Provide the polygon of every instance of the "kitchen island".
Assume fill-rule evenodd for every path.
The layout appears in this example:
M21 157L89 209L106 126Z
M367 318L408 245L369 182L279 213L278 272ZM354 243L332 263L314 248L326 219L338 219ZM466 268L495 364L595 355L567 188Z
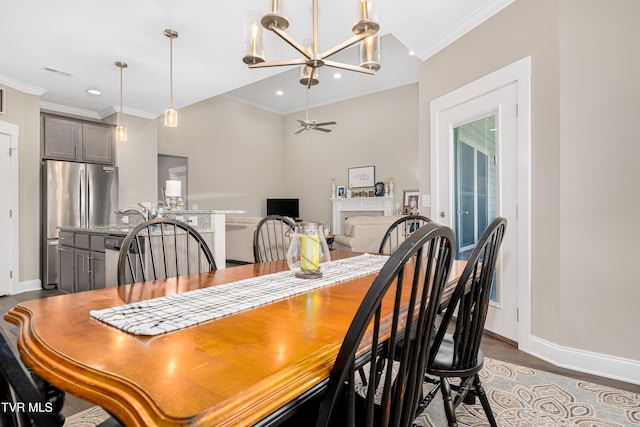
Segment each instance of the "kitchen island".
M117 285L117 265L120 246L125 237L140 223L144 220L142 215L126 215L118 214L116 224L103 226L81 227L59 226L60 236L58 249L59 253L59 289L70 293L115 286ZM164 211L161 216L178 220L189 224L200 233L211 249L218 269L224 269L226 264L225 236L225 219L227 214L242 214L247 212L242 210L187 210L183 211Z

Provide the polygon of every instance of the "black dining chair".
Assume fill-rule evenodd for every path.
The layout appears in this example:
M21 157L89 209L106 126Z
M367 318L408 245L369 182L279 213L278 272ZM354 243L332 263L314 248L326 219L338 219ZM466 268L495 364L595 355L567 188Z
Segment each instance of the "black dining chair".
M457 426L455 410L462 403L473 403L478 396L490 425L496 427L496 421L478 374L483 367L484 357L480 347L498 255L506 229L507 222L506 218L498 217L487 228L477 243L464 269L457 286L451 297L436 334L427 365L426 373L436 378L425 376L425 380L437 385L424 401L427 405L440 387L449 426ZM448 326L456 314L454 334L447 333ZM451 377L460 379L460 384L454 386L448 381ZM454 398L452 391L457 392Z
M282 259L286 259L289 242L289 233L295 231L295 223L289 218L278 215L269 215L264 218L258 223L254 232L253 241L253 245L254 259L256 263L273 261Z
M60 412L64 403L64 393L46 383L38 376L33 374L25 367L6 336L4 331L0 329L0 402L4 403L0 414L0 426L27 426L32 425L46 427L58 427L64 424L65 419Z
M392 254L409 235L424 225L431 222L429 218L419 215L407 215L397 220L389 226L381 242L378 253L383 254Z
M203 272L216 270L216 264L212 254L206 242L194 228L183 222L167 218L156 218L142 223L135 227L126 237L119 252L118 267L118 285L143 282Z
M433 223L422 227L407 238L384 265L364 297L346 334L329 377L325 394L320 405L316 426L391 425L401 427L410 426L415 418L417 405L420 401L423 377L436 310L449 275L453 259L454 237L452 230L448 227ZM406 333L419 338L402 347L401 354L395 354L396 344ZM359 374L362 370L371 380L362 379Z

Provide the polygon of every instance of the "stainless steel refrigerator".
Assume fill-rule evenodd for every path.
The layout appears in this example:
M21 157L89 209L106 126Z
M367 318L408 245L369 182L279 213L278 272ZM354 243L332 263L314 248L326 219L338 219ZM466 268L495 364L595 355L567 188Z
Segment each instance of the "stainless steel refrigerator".
M117 167L95 164L69 162L63 161L46 160L41 163L41 274L42 286L46 289L55 288L58 283L58 226L85 227L115 224L115 212L118 208L118 172Z

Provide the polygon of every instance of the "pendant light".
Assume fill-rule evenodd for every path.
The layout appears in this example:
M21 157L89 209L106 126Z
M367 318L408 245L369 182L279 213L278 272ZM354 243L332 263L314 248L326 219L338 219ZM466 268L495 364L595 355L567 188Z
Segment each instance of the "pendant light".
M120 61L116 61L115 64L120 70L120 107L117 116L116 139L117 142L127 142L127 130L122 121L123 101L123 69L128 67L127 63Z
M165 110L164 121L164 125L168 127L177 127L178 121L178 113L173 107L173 74L172 70L173 66L173 55L172 53L173 39L178 37L178 33L176 31L169 29L164 30L164 35L169 38L170 42L170 104L169 108Z

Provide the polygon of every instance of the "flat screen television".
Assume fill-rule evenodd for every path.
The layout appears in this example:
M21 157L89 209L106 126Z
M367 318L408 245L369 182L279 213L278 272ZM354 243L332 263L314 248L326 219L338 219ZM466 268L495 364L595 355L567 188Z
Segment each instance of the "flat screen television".
M299 199L295 198L268 198L267 201L267 215L278 215L290 217L296 219L299 217Z

